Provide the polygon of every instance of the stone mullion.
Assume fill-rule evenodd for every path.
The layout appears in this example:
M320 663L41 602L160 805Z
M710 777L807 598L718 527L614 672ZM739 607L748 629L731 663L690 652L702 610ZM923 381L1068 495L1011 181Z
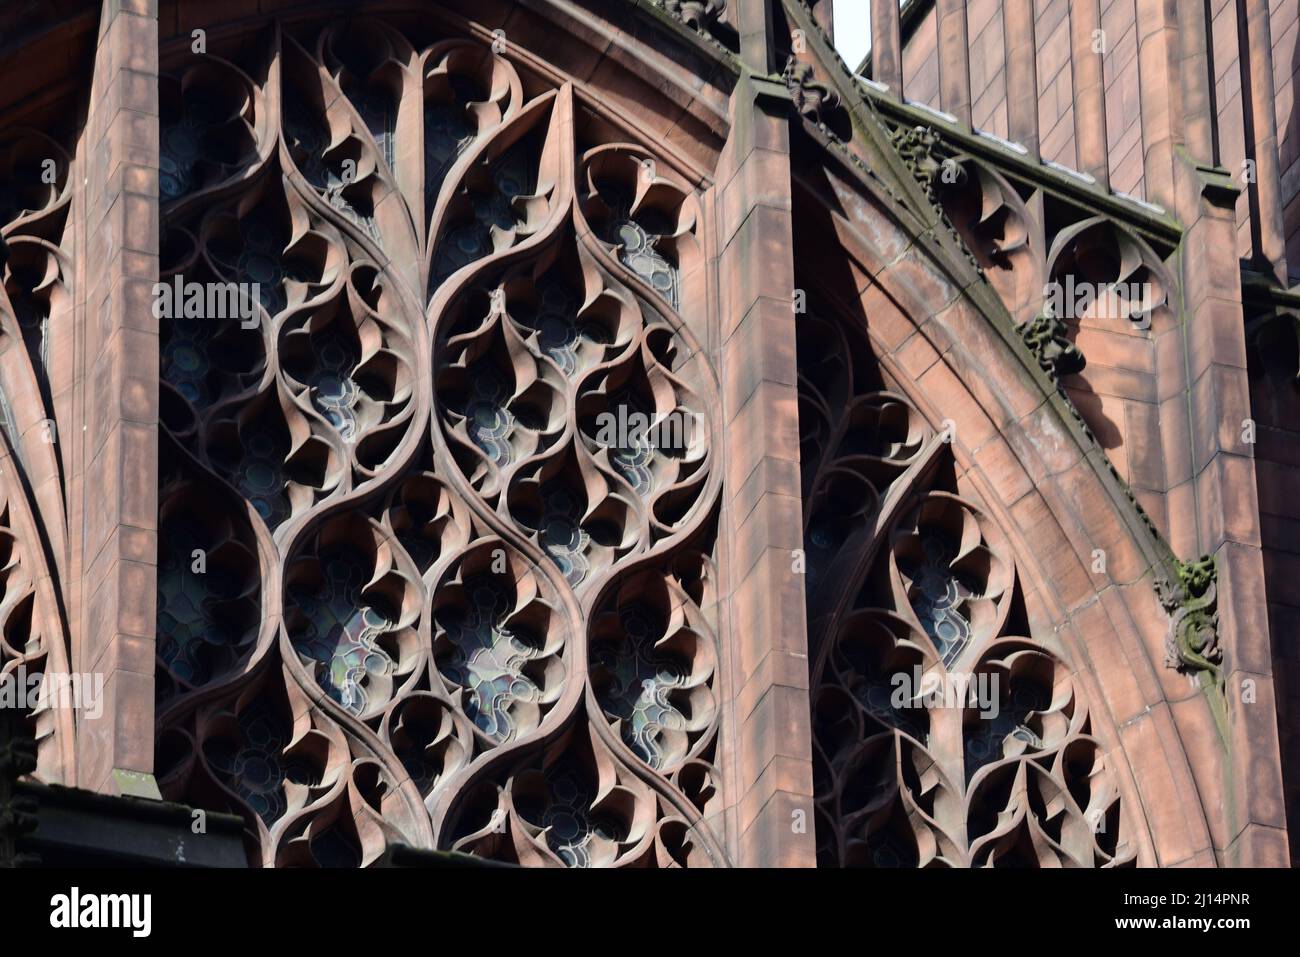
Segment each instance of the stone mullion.
M158 325L151 308L152 286L158 276L158 41L156 0L104 0L85 130L78 154L80 230L77 248L77 359L73 469L69 483L74 669L103 678L103 711L98 719L79 714L76 737L78 785L101 792L158 795L153 779L154 649L156 589Z
M816 862L812 798L812 756L804 580L797 567L802 541L795 345L793 225L790 194L790 99L784 85L748 75L737 88L732 99L732 134L719 166L718 274L721 292L718 334L723 400L725 477L722 525L725 537L724 589L728 608L725 642L730 692L726 707L735 747L730 759L730 831L735 862L743 866L811 866Z

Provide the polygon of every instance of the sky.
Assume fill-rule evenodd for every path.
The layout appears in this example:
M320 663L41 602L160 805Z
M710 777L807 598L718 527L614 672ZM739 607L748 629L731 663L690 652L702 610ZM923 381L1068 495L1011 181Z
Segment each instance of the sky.
M870 0L834 0L835 33L838 52L851 70L856 69L870 49Z

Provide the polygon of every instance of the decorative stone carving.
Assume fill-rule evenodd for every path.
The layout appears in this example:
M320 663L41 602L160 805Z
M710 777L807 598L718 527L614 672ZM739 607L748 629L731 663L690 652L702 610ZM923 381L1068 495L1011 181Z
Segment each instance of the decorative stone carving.
M856 376L872 368L865 344L826 320L811 318L799 341L801 452L806 513L813 513L804 537L810 560L828 551L841 575L830 587L810 582L809 629L817 855L823 866L908 867L1115 867L1132 865L1137 853L1122 818L1117 779L1094 729L1083 688L1058 652L1031 637L1008 538L980 505L957 493L943 463L951 448L901 397L888 392L890 415L847 414L857 427L846 433L818 410L858 407ZM871 483L840 497L828 492L852 472ZM836 538L819 542L823 525L843 529ZM935 693L958 695L950 700L926 703ZM968 695L983 687L979 703Z
M943 139L932 128L918 125L913 127L899 127L891 132L890 139L909 170L933 205L939 206L936 184L944 169L944 159L938 148ZM954 165L954 183L961 186L966 178L966 172L960 165Z
M848 135L848 116L838 92L815 79L816 73L812 65L791 56L787 61L782 75L797 113L822 131L840 140L846 139Z
M890 139L906 166L962 253L978 273L983 273L984 267L974 254L963 235L954 224L944 203L944 198L962 194L966 188L969 175L965 165L946 155L940 149L942 138L938 132L929 127L917 125L912 127L900 126L890 132Z
M1193 561L1178 561L1173 577L1157 579L1157 590L1162 606L1170 617L1170 626L1166 644L1166 665L1198 678L1204 677L1217 689L1223 689L1222 651L1218 644L1217 564L1213 555L1207 555Z
M1058 379L1062 376L1080 372L1086 365L1086 359L1068 338L1066 324L1059 318L1043 313L1030 322L1023 324L1020 328L1021 337L1037 359L1040 367L1054 379Z
M572 89L526 87L512 63L485 43L446 37L421 50L389 23L364 19L326 27L310 48L283 34L267 59L280 67L250 79L215 57L204 82L178 82L163 125L197 137L191 91L231 90L217 117L233 139L226 163L198 163L180 132L176 195L164 208L164 276L260 283L256 325L162 320L163 489L158 662L158 778L168 797L242 815L257 865L370 865L394 842L523 862L591 866L726 864L709 820L718 813L714 540L720 488L712 449L717 380L678 313L701 266L698 196L647 143L602 142L590 117L576 117ZM199 497L219 503L220 520L181 523ZM722 5L681 4L682 17L703 25ZM188 565L194 548L207 557L201 578Z
M82 228L72 201L71 157L60 142L27 127L0 131L0 371L0 682L68 672L70 654L66 613L70 597L62 573L69 542L67 475L71 473L70 406L54 397L73 374L74 351L53 346L74 336L73 238ZM30 701L17 711L18 734L36 742L38 763L34 776L45 783L68 783L72 776L75 709ZM61 108L71 116L76 108L69 103Z
M728 22L729 16L727 0L650 0L654 5L693 30L709 42L734 54L739 50L738 36L734 25Z
M973 258L998 293L1013 318L1019 321L1034 316L1042 307L1043 271L1042 252L1029 208L1015 185L981 157L956 152L940 160L938 174L930 178L939 204Z
M667 12L699 31L708 31L725 11L727 6L726 0L657 0Z
M1140 330L1149 330L1153 322L1169 309L1169 294L1174 284L1168 269L1148 243L1116 222L1101 216L1091 216L1065 226L1053 236L1047 253L1045 273L1050 291L1071 307L1071 318L1078 319L1088 317L1132 324ZM1096 291L1092 296L1075 295L1081 289Z

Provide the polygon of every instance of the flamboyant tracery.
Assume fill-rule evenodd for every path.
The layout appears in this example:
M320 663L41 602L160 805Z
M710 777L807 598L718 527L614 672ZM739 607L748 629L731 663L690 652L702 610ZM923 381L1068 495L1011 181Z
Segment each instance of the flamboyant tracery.
M158 623L158 777L166 796L244 815L252 860L263 865L370 864L394 844L455 849L528 865L723 864L712 815L718 798L714 546L719 476L711 452L717 402L709 372L678 315L683 282L699 258L697 197L645 145L604 141L567 86L554 88L484 41L452 35L414 43L397 25L365 19L263 37L259 54L163 57L163 280L259 283L257 323L162 321L160 612ZM676 416L693 427L671 443L604 427L634 411L653 424Z
M70 658L63 596L59 591L69 524L63 483L70 470L70 449L59 428L67 422L68 408L53 401L72 376L72 356L52 343L69 335L74 318L71 288L72 248L78 223L73 209L70 144L25 125L0 131L0 481L0 691L7 699L2 706L18 715L14 727L35 742L36 773L42 780L65 781L72 775L73 702L66 699L41 700L35 691L46 678L69 675ZM62 97L55 99L56 107L71 108Z
M930 423L875 367L866 340L833 318L809 316L801 327L799 341L801 450L808 573L809 653L818 862L824 866L1041 866L1110 867L1134 862L1135 849L1122 828L1117 786L1102 744L1093 736L1085 696L1058 646L1032 637L1007 537L956 478L950 437Z
M0 724L15 729L0 805L17 778L182 802L238 814L254 866L366 866L404 844L533 865L1103 866L1278 861L1285 819L1269 788L1287 706L1247 708L1237 686L1270 701L1266 641L1243 641L1254 582L1277 578L1249 544L1278 508L1296 351L1291 296L1234 258L1227 172L1182 150L1157 207L925 107L836 63L826 0L369 4L363 19L280 0L235 18L191 4L62 4L53 13L0 15L12 77L0 128ZM34 696L31 682L103 678L101 703ZM0 858L36 824L15 799L0 817ZM176 293L150 315L147 291L158 278ZM1245 303L1247 357L1238 356L1237 302ZM1165 538L1208 554L1179 562Z

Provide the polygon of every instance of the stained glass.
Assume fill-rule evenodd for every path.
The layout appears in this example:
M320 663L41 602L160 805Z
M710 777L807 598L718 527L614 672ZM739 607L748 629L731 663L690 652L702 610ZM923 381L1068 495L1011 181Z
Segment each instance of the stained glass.
M362 591L370 575L357 555L331 553L320 558L323 579L316 589L294 588L289 596L307 622L304 631L293 636L294 644L300 654L319 665L317 679L321 686L332 698L354 714L364 714L369 703L365 685L367 677L392 674L394 662L378 640L392 625L384 613L367 602Z
M913 574L914 587L911 602L926 632L934 642L945 664L951 666L967 645L971 636L971 625L961 610L964 601L975 593L952 570L950 564L957 554L957 549L943 534L934 530L924 530L920 541L925 558Z
M535 640L525 632L505 625L514 603L502 587L486 577L465 583L470 605L468 613L444 624L453 652L439 663L440 670L451 680L470 691L465 713L489 737L498 742L510 741L518 731L509 709L516 702L537 703L541 697L541 689L525 672L525 666L540 653Z

